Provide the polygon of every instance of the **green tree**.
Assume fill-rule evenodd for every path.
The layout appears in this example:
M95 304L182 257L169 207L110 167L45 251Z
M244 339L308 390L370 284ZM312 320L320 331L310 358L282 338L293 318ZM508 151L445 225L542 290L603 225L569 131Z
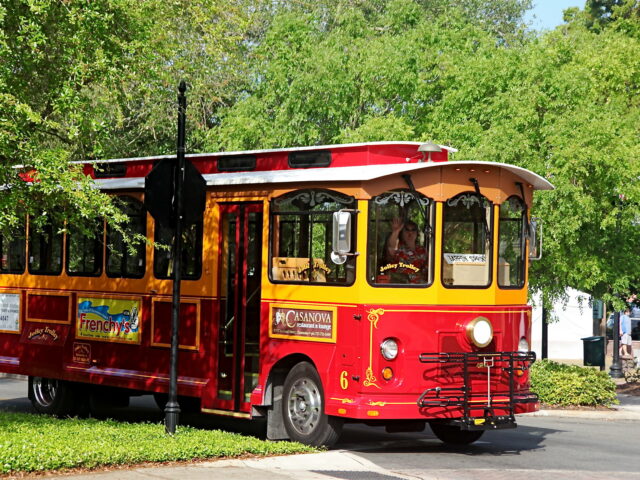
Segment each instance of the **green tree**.
M432 16L420 1L393 0L386 2L361 2L365 5L346 3L335 10L330 21L313 13L285 12L275 17L254 52L255 64L249 94L227 111L219 128L214 130L207 145L208 149L234 149L285 146L394 138L421 137L430 134L417 128L448 87L456 82L450 73L454 62L479 51L506 48L503 39L471 18L463 7L444 7L445 2L432 2L443 7L440 15ZM508 44L518 43L522 40L513 36Z
M121 224L124 219L111 204L82 174L80 166L68 162L175 152L176 85L180 79L186 79L192 87L189 92L189 123L192 148L196 148L211 127L217 123L216 109L231 102L245 83L243 56L251 33L249 2L241 0L210 0L166 2L162 0L78 0L8 0L0 4L0 185L4 185L1 196L0 230L6 231L27 214L33 215L37 223L52 222L60 225L65 218L71 225L91 227L89 219L104 216L113 224ZM23 181L25 171L35 180L29 184Z
M450 7L443 15L427 16L422 1L379 1L377 10L350 6L337 11L330 25L312 13L288 12L276 16L255 51L256 63L249 95L227 111L209 146L216 149L239 149L372 140L435 140L460 148L456 158L500 161L529 168L555 183L557 190L535 196L534 213L545 221L545 258L534 265L531 278L533 288L542 288L550 297L562 295L568 285L610 300L629 291L638 281L634 247L640 241L637 216L639 167L637 138L640 58L637 38L616 27L620 19L598 33L586 28L580 18L541 36L526 34L512 36L507 43L498 33L471 19L465 9Z
M8 228L19 223L27 213L33 215L37 224L52 221L59 224L66 218L76 225L86 225L89 218L105 215L117 224L124 219L84 177L79 166L70 165L68 161L77 159L78 136L82 134L87 111L92 109L82 93L126 66L126 59L134 54L134 34L139 29L135 19L128 13L134 2L126 0L106 0L70 2L55 0L7 0L0 5L0 182L3 186L0 196L0 229L6 232ZM25 183L25 172L34 182Z

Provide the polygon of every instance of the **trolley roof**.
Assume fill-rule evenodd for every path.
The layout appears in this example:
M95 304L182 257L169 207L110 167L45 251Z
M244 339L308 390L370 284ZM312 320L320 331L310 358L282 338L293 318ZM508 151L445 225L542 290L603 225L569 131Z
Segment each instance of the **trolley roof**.
M554 190L553 184L535 173L523 168L503 163L480 161L458 161L447 163L440 162L370 165L324 168L314 168L283 170L203 174L208 186L220 187L229 186L249 186L254 185L320 182L339 181L349 182L368 181L395 174L413 172L448 166L478 166L499 167L515 174L531 185L536 190ZM96 182L100 189L107 190L129 190L144 189L145 177L127 177L129 178L97 179Z

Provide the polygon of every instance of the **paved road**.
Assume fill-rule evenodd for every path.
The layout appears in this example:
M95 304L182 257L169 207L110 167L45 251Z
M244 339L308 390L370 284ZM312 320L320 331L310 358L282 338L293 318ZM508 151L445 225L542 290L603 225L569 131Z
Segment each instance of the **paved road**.
M182 477L193 479L234 479L261 478L306 480L310 479L375 480L415 479L464 480L534 479L557 480L570 478L583 479L611 479L640 480L640 421L630 416L604 412L597 415L568 416L560 412L555 416L520 416L518 429L488 432L474 445L463 448L448 447L435 439L428 428L423 432L407 434L387 434L384 429L357 425L347 425L340 441L333 450L319 454L249 460L232 460L186 464L174 467L141 468L67 477L77 480L107 480L170 479ZM30 411L30 405L26 398L26 383L22 380L0 378L0 409ZM162 415L147 396L133 401L136 418L162 419ZM227 425L230 429L244 430L254 434L261 434L260 425L241 422ZM116 415L126 420L132 414L120 409Z

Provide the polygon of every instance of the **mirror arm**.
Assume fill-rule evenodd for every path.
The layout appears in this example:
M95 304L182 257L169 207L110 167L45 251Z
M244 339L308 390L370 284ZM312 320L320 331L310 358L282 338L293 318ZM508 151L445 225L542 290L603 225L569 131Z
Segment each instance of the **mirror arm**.
M416 200L418 207L423 215L425 235L429 241L433 234L431 225L427 216L426 207L418 200L417 195L418 193L412 181L410 174L402 174L402 177L412 193L416 196Z
M478 198L480 204L484 203L482 201L483 197L480 191L478 180L475 178L469 178L469 181L473 184L475 192ZM491 232L489 228L485 213L482 217L486 235L488 242L491 238Z
M526 226L526 232L527 238L531 238L531 226L529 222L528 207L527 205L525 196L522 182L515 182L516 186L518 186L521 194L522 200L525 206L525 209L524 216L526 220L525 224Z

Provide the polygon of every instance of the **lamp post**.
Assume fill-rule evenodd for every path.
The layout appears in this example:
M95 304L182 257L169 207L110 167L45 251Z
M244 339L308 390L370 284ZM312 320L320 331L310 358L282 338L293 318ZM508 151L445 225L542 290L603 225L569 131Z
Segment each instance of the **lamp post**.
M616 311L614 314L613 330L612 334L613 342L613 360L609 373L612 378L623 378L622 367L619 354L619 340L620 318L620 312Z
M179 86L179 95L177 155L176 173L174 177L175 209L175 233L172 253L173 267L173 285L170 360L170 384L168 400L165 407L165 429L168 434L175 434L181 411L177 399L177 375L178 351L180 295L181 265L183 210L183 191L185 171L185 150L186 84L182 80Z

